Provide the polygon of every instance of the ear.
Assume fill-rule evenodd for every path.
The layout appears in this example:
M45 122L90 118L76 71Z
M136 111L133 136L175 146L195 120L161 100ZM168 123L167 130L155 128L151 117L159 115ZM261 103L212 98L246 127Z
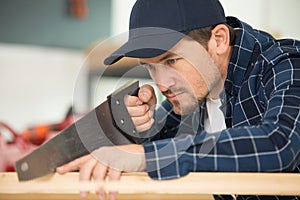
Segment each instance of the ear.
M218 25L212 30L211 41L212 39L215 46L215 50L218 55L221 55L226 53L230 48L230 35L229 30L227 26L223 24L219 24L221 25Z

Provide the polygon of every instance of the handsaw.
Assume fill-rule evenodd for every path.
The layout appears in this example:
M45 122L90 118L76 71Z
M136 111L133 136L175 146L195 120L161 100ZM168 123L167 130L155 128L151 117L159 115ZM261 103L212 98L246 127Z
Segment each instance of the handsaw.
M31 152L27 155L16 162L15 167L19 181L24 181L33 179L54 173L57 167L67 163L77 158L90 153L94 150L103 146L108 146L125 144L138 143L142 140L135 128L130 116L124 103L124 96L128 94L137 96L139 88L139 81L133 80L124 85L108 96L106 101L101 104L77 121L57 135Z

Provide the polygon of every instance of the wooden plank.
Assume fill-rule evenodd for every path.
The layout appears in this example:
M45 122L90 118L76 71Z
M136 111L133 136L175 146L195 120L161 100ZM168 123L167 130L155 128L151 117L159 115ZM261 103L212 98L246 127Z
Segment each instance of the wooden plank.
M163 181L156 181L149 178L146 173L125 173L122 177L120 181L107 181L99 183L93 182L78 182L78 173L69 173L65 175L60 175L56 174L42 178L26 182L18 182L16 173L0 173L0 199L30 199L34 196L41 200L44 195L48 199L68 199L79 198L79 191L84 190L93 193L88 197L98 199L94 193L97 189L102 188L106 191L119 191L118 199L156 199L174 199L175 194L177 199L179 195L183 195L185 199L212 199L212 194L225 194L229 195L233 194L240 195L300 195L300 174L290 173L191 173L183 178Z
M83 199L79 195L79 191L85 189L90 191L90 194L84 199L89 200L98 200L95 190L102 184L98 184L91 182L78 182L78 173L69 173L65 175L61 175L55 174L41 178L26 182L19 182L15 173L0 173L0 199L11 200L79 200ZM124 193L122 192L118 194L117 200L122 200L168 200L173 200L177 198L181 199L190 200L213 200L212 195L208 194L185 194L141 193ZM129 178L130 180L139 177L144 177L148 179L146 174L142 173L135 174L125 174L120 183L124 184L124 182ZM135 185L140 183L135 183L131 186L135 188Z
M213 200L213 196L211 195L197 194L120 194L117 196L117 200L172 200L176 199L193 200ZM25 194L1 194L0 192L0 199L7 200L82 200L82 198L78 195L80 194L62 194L58 193L46 194L37 193ZM98 200L98 198L96 194L92 193L87 196L84 200Z

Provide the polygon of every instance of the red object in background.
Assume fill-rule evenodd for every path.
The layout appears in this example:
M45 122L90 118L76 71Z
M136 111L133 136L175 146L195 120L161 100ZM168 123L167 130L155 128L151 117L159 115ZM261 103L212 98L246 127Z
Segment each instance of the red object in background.
M0 131L0 172L8 172L15 171L14 168L14 163L28 152L34 150L37 146L24 140L21 135L17 134L11 127L6 124L0 121L0 125L1 129L0 130L5 129L11 133L13 137L13 140L9 142L5 141Z
M30 128L26 130L19 134L8 125L6 123L0 122L0 172L11 172L15 171L14 166L15 162L39 146L39 145L48 140L55 135L72 124L74 121L73 119L72 108L70 108L66 116L62 122L53 124L39 125ZM3 137L1 130L5 130L9 132L13 138L12 141L6 141Z
M89 12L88 5L88 0L69 0L69 10L70 14L76 18L81 19L83 19L87 17Z
M25 140L32 143L32 144L39 145L43 143L49 136L49 133L58 132L62 130L70 125L74 122L73 115L72 106L68 111L65 118L62 122L58 123L50 124L43 124L30 127L22 132L21 134L24 140Z

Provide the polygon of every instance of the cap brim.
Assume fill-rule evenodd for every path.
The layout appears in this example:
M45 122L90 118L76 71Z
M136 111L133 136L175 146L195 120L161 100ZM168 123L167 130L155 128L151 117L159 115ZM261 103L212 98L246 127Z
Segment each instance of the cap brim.
M149 28L144 28L136 30L131 30L129 34L130 34L129 39L126 43L114 52L108 57L104 61L104 65L109 65L113 64L118 61L123 57L144 58L149 58L158 56L164 53L169 50L186 35L183 33L172 30L159 28L151 28L147 27Z

